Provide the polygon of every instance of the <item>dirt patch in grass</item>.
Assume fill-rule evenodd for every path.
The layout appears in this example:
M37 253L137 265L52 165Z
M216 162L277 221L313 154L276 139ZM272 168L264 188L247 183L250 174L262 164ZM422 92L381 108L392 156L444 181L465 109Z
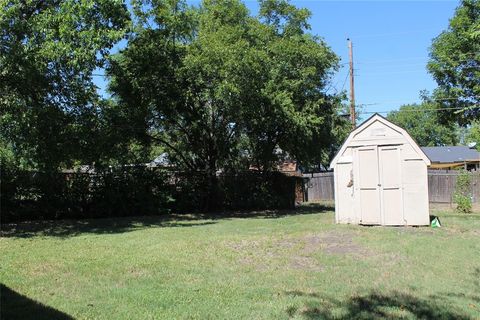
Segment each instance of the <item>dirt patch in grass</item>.
M63 265L59 263L53 262L41 262L43 263L38 263L31 266L31 267L27 269L27 273L31 276L36 277L46 276L49 275L53 275L60 272L60 270L62 270Z
M470 233L471 235L480 237L480 230L471 230Z
M150 273L147 269L139 268L131 268L130 270L129 268L127 275L132 278L136 278L134 279L145 277L150 275Z
M267 240L242 240L238 242L233 242L227 243L227 247L239 252L243 251L254 250L260 249L266 241Z
M227 247L234 250L238 256L238 262L242 265L254 266L259 270L268 270L274 268L285 268L298 270L317 271L324 271L324 267L313 254L320 251L334 255L347 255L359 258L364 258L376 255L373 251L355 242L355 235L349 232L328 232L326 233L308 235L298 238L288 238L276 239L242 240L238 242L228 243Z
M311 235L306 236L299 240L303 245L302 253L307 255L321 250L322 251L329 254L347 255L364 256L370 256L375 254L371 250L355 242L355 235L348 232L327 232L327 233Z
M289 268L294 269L300 270L317 271L324 271L325 267L320 264L314 258L306 256L293 256L290 261L289 266Z

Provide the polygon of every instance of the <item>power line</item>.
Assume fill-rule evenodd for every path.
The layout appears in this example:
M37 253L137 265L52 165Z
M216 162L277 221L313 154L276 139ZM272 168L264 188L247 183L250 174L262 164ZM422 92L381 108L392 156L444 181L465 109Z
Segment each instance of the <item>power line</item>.
M426 70L419 69L421 70L410 70L398 71L386 72L368 73L359 74L359 76L378 76L396 74L402 74L426 72Z
M387 114L391 112L419 112L442 111L464 110L468 109L469 110L480 109L480 105L476 105L468 107L457 107L441 108L435 109L436 108L421 109L409 109L395 110L373 111L363 111L357 110L356 113L359 114ZM154 130L156 125L159 123L150 123L145 126L141 126L128 124L111 124L107 125L107 128L125 129L129 129L133 130L137 129ZM101 127L96 127L99 129Z
M367 38L384 37L388 37L404 35L408 35L413 34L422 33L426 31L434 31L434 30L438 31L438 29L436 27L435 29L431 28L429 29L420 29L407 31L401 32L386 33L374 34L368 34L364 35L354 36L354 38Z
M462 110L467 109L471 110L476 109L480 109L480 104L479 106L465 107L458 107L442 108L432 109L434 108L426 109L402 109L401 112L416 112L435 111L439 111L458 110ZM385 113L396 112L401 111L399 110L391 110L387 111L360 111L360 113L365 114Z
M400 101L396 100L398 101L390 101L376 102L372 102L361 104L359 104L365 106L372 105L376 105L388 103L409 103L409 101L403 100L405 101ZM456 97L446 97L448 98L443 98L427 99L427 101L425 102L432 101L443 101L456 100L460 100L460 98ZM471 98L480 98L480 96L474 96Z
M426 63L408 63L404 64L400 63L396 63L394 64L386 64L374 65L372 64L368 66L368 69L379 69L384 68L401 67L420 66L426 66ZM367 67L366 65L365 67Z
M360 64L368 64L387 63L394 62L407 61L428 60L432 59L432 57L426 56L419 56L417 57L413 57L396 59L378 60L373 60L361 61L361 60L356 63ZM456 61L460 62L461 61L468 61L472 59L473 58L480 58L479 54L475 52L470 52L466 53L459 53L454 56L444 55L436 55L440 58L454 59ZM456 59L454 58L459 58L461 59Z
M343 91L344 87L345 89L346 82L348 78L349 74L350 76L350 71L348 71L345 78L341 89L340 92Z
M422 60L426 60L429 58L427 57L413 57L409 58L396 59L380 60L372 60L362 61L356 62L359 64L372 64L389 62L408 61Z

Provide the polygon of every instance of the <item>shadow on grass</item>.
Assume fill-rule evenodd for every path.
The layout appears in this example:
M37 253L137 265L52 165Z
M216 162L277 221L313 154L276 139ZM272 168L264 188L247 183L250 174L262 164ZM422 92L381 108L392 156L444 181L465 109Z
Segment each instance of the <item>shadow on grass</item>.
M0 319L5 320L12 320L19 319L26 320L30 319L47 320L65 320L74 319L74 318L62 312L33 300L25 296L18 293L4 285L0 283Z
M312 214L325 212L330 211L334 211L333 205L324 204L320 203L305 203L293 209L264 210L240 211L224 211L208 213L198 215L202 218L207 218L216 220L219 219L244 218L274 219L289 216L304 214Z
M472 302L476 309L479 314L479 320L480 318L480 266L474 269L472 280L470 284L473 288L472 292L474 292L474 294L467 293L463 292L457 293L441 293L434 296L435 298L440 299L456 298L464 300L468 300Z
M343 301L332 298L319 296L315 294L297 292L286 292L287 295L298 296L303 296L310 298L306 305L302 308L291 307L287 308L286 313L291 317L299 315L307 319L381 319L438 319L442 320L453 319L473 319L469 315L451 305L444 299L438 299L433 297L425 298L421 298L408 294L397 292L392 292L388 294L381 294L373 293L365 295L353 297L347 300Z
M7 224L1 225L0 236L5 237L11 237L26 238L40 236L52 236L65 238L79 235L92 233L97 234L114 234L127 232L152 227L195 227L215 224L220 220L242 218L274 219L293 215L304 214L312 214L333 210L329 206L317 204L307 204L291 210L273 210L251 211L228 211L208 213L184 214L170 214L162 216L151 216L107 218L75 220L63 220L33 221Z
M115 234L138 230L153 227L191 227L208 225L216 223L213 221L195 221L190 219L180 220L172 220L174 217L143 216L131 218L127 217L94 219L74 220L59 220L39 221L23 222L15 224L2 225L1 236L8 237L27 238L41 236L51 236L64 238L76 236L83 234Z

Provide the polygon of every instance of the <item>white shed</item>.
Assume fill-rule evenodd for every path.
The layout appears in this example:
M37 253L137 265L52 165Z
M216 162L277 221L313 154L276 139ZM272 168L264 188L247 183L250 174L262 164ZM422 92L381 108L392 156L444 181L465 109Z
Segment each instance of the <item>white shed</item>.
M429 159L405 130L390 122L380 115L375 114L350 133L348 137L331 163L330 168L334 170L335 192L335 219L337 223L344 223L370 225L389 225L393 226L408 225L429 225L429 210L427 166L431 164Z

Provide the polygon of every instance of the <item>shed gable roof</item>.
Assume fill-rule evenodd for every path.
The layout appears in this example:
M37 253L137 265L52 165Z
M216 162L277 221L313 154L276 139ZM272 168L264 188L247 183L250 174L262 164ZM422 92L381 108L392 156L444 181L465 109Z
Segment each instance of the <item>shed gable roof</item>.
M344 152L345 150L350 144L355 137L363 132L367 128L377 122L381 123L390 130L394 130L404 137L427 165L431 164L430 160L408 133L407 131L400 127L387 120L387 119L376 113L371 117L365 121L351 132L336 155L332 161L330 165L331 170L337 163L340 157Z

